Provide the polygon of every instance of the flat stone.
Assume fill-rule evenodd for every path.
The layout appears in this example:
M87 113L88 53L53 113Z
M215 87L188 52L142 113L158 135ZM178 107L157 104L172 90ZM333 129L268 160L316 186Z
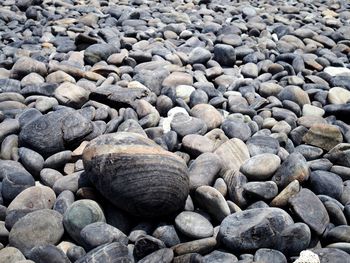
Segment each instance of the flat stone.
M162 85L168 87L175 87L181 85L193 85L193 78L190 74L183 72L173 72L163 80Z
M283 253L277 250L262 248L257 250L254 256L254 261L260 262L263 263L287 263L287 260L285 256Z
M348 260L349 254L344 251L340 250L336 248L318 248L316 249L312 249L312 253L313 252L319 256L320 260L321 263L325 262L340 263L346 262Z
M184 136L182 140L182 146L187 153L194 156L198 156L204 153L211 152L215 151L214 150L214 145L212 141L206 137L201 135L195 134L191 134Z
M213 250L217 244L216 238L210 237L209 238L205 238L187 242L185 243L181 243L173 247L172 248L174 252L175 255L182 255L192 253L207 254Z
M113 242L119 242L125 245L129 244L128 243L128 239L126 235L118 229L104 222L96 222L86 226L81 230L80 235L82 239L85 246L90 250L101 245Z
M235 213L225 218L221 224L218 236L223 245L231 251L239 251L243 252L258 249L262 247L269 248L273 248L277 245L279 233L283 231L288 226L293 224L293 220L284 210L277 208L257 208Z
M319 170L320 171L315 171L311 172L309 182L310 180L310 188L315 194L320 195L327 195L334 198L339 200L340 199L343 192L343 181L339 175L327 171L323 171Z
M278 95L278 97L281 101L286 100L290 100L295 102L301 107L305 104L310 104L310 100L308 94L298 86L288 86L284 88L283 89Z
M55 94L54 94L57 100L63 105L69 106L74 108L78 108L82 106L88 100L89 96L89 92L85 89L70 82L64 82L55 90Z
M58 243L62 236L64 232L62 221L62 215L55 211L46 209L42 209L28 214L17 221L10 231L9 240L10 245L18 248L24 255L28 255L31 249L38 245L50 244L54 245Z
M290 198L299 192L300 188L300 184L298 180L294 180L285 187L275 198L271 201L270 206L277 207L283 207L287 205Z
M279 167L281 162L280 158L276 155L269 153L262 153L264 154L259 154L252 157L244 162L240 168L240 171L250 180L265 180L272 177L272 176L276 171Z
M218 155L222 161L223 166L222 173L223 173L230 169L237 170L239 170L242 164L250 157L248 149L244 142L239 139L235 138L234 138L224 143L217 149L216 149L214 153Z
M238 261L237 257L234 255L233 254L218 250L214 250L214 251L208 254L203 257L203 263L219 262L222 263L233 263Z
M152 253L138 261L140 263L148 263L157 262L166 263L170 263L172 262L174 257L174 253L172 249L166 248L162 248L164 249L160 249Z
M270 200L275 197L278 193L278 188L275 182L271 181L267 181L265 182L250 182L246 183L243 187L244 191L244 195L253 200Z
M307 224L301 223L295 223L295 224L288 226L281 232L277 245L277 249L288 255L297 255L302 251L308 248L310 244L311 238L311 233L310 229Z
M341 67L334 67L330 66L325 68L324 67L324 72L325 72L332 76L345 75L350 75L350 70L349 68Z
M321 148L328 151L338 144L342 142L343 141L343 137L339 128L333 125L325 124L314 124L309 130L303 137L303 141L307 143Z
M350 99L350 91L346 89L339 87L333 87L335 88L331 88L328 93L328 101L332 104L343 104L347 103Z
M75 263L87 263L96 261L97 262L111 262L115 261L126 262L130 262L131 260L128 254L128 247L118 242L115 242L104 245L102 245L90 251L84 256L76 261Z
M183 234L193 239L199 239L209 237L213 235L213 227L211 223L204 217L201 215L197 213L186 211L184 211L179 214L175 219L175 225L178 230Z
M251 130L247 123L245 123L242 121L226 120L222 123L221 128L225 133L228 138L237 138L243 141L247 141L251 136Z
M195 199L199 206L209 213L213 218L219 222L221 222L224 218L230 214L230 210L224 197L219 191L212 187L208 186L201 186L196 189L195 195Z
M204 48L200 47L195 47L190 53L188 58L188 62L191 64L203 64L207 62L211 57L211 55L210 51Z
M1 249L0 250L0 263L16 263L22 260L25 260L25 258L21 251L14 247L6 247Z
M214 128L218 128L222 123L223 122L223 118L219 111L211 105L209 104L197 104L192 108L190 112L191 116L193 116L202 119L205 123L207 127L208 131L210 131L214 129Z
M212 153L203 153L193 161L189 167L189 171L190 189L194 190L198 187L205 185L211 186L214 182L218 175L222 167L221 160L216 154Z
M288 200L292 208L295 212L301 219L305 223L314 231L320 236L325 230L327 225L330 221L327 211L322 203L316 195L308 189L304 188Z
M148 255L160 249L165 248L165 244L161 241L151 236L145 235L140 237L136 240L133 252L133 254L136 260L143 258Z
M55 246L51 244L47 244L43 245L35 246L29 253L28 258L32 260L37 263L55 262L60 263L70 263L70 261L66 255L62 250Z
M11 77L17 79L21 78L33 72L35 72L39 74L40 75L45 76L47 72L47 71L46 67L44 63L28 57L20 57L15 63L12 68L11 73Z
M273 177L272 178L273 182L274 180L279 187L279 188L283 188L285 187L295 179L301 182L308 180L310 172L310 170L305 159L300 153L296 152L291 154L290 154L277 170Z
M82 241L80 233L83 228L88 225L92 223L99 222L105 222L105 218L103 212L100 207L95 201L91 200L80 200L75 202L69 207L65 213L63 222L66 230L72 238L78 242Z
M278 140L272 137L268 136L265 136L257 135L252 137L247 140L246 144L248 148L250 155L253 156L266 153L275 154L277 154L279 150L280 146Z

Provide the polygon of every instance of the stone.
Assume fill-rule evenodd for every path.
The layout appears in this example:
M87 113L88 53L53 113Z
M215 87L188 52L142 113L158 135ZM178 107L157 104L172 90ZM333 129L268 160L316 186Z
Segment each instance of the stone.
M303 140L304 142L321 148L328 151L332 149L335 146L343 141L343 138L340 129L334 125L324 124L316 124L312 126L311 127L307 133L303 136Z
M306 224L314 231L320 236L325 230L327 225L330 221L327 211L322 203L316 195L311 191L309 189L303 188L295 195L289 199L289 203L294 211L302 221Z
M193 156L197 157L198 156L204 153L214 152L214 145L212 141L206 137L196 134L190 134L185 136L184 136L182 140L182 146L185 151Z
M239 170L242 164L250 157L248 149L244 142L239 139L235 138L234 138L224 143L216 149L214 153L218 155L222 161L223 166L222 169L222 173L223 173L230 169L237 170Z
M227 263L231 262L233 263L238 261L237 257L234 255L233 254L218 250L214 250L214 251L208 254L203 257L203 263L209 263L214 262Z
M210 51L204 48L200 47L196 47L189 53L188 60L189 64L203 64L207 62L211 57L211 55Z
M318 116L322 117L325 113L325 111L321 108L314 106L313 105L305 104L302 109L302 115L305 116L310 115L314 116Z
M350 91L349 91L346 89L339 87L334 87L330 89L328 93L328 101L332 104L346 104L350 99Z
M80 235L83 241L84 246L89 250L104 244L115 242L119 242L125 245L129 244L128 243L128 239L126 235L118 229L104 222L96 222L85 226L81 231Z
M37 263L53 262L62 263L70 263L70 261L66 255L62 250L51 244L47 244L43 245L39 245L34 247L29 253L28 258L32 260Z
M78 113L71 110L59 110L42 116L29 123L21 129L19 136L20 145L27 147L36 151L44 157L65 150L65 144L73 145L80 142L86 136L93 131L93 126L90 120L88 120Z
M163 80L162 85L162 86L169 87L175 87L179 85L193 85L193 78L190 74L183 72L173 72Z
M189 176L190 190L194 190L200 186L207 185L211 186L214 182L220 171L222 166L220 158L216 154L212 153L203 153L194 160L189 167Z
M252 157L244 162L240 168L240 171L250 180L255 180L259 181L268 179L272 177L272 176L276 171L279 167L281 162L280 158L276 155L269 153L262 153L264 154L259 154Z
M349 254L343 251L336 248L315 248L317 249L312 249L312 252L318 255L319 258L321 263L326 262L331 262L338 263L345 262L348 260L348 256Z
M213 227L211 223L204 217L201 215L197 213L188 211L184 211L179 214L175 219L175 225L178 230L183 234L188 237L192 239L199 239L209 237L213 235Z
M118 48L112 45L108 44L94 44L90 46L84 51L84 61L88 64L92 65L102 60L107 60L109 56L113 54L118 52Z
M26 170L24 168L20 163L10 160L0 160L0 179L2 179L1 195L7 202L11 202L18 194L27 188L35 185L35 181L32 175Z
M101 208L95 201L91 200L78 200L69 207L64 214L63 222L66 230L73 239L79 243L82 242L82 238L80 234L82 229L86 226L92 223L99 222L105 222L105 217Z
M300 184L298 180L294 180L285 187L275 198L271 201L270 206L277 207L283 207L287 205L290 198L300 191Z
M47 72L47 71L46 67L44 63L36 60L29 57L20 57L15 63L12 68L11 73L11 77L16 79L20 79L25 76L29 74L34 72L40 74L38 75L45 76Z
M245 77L250 78L254 78L258 77L259 70L256 64L250 62L250 63L245 64L241 69L241 74Z
M239 251L243 252L258 249L262 247L269 248L274 248L277 244L280 231L281 232L288 226L294 223L292 219L284 210L277 208L257 208L255 209L251 209L244 211L235 213L225 218L220 226L218 238L223 245L231 251Z
M336 199L340 200L341 197L343 192L343 181L340 176L336 174L331 172L318 170L319 171L313 171L311 172L309 182L310 180L310 188L315 194L320 195L327 195Z
M89 97L89 92L85 89L70 82L65 82L60 85L59 85L54 94L56 99L60 102L60 104L75 108L80 108L83 104L87 102Z
M340 143L330 150L324 157L331 161L334 164L342 165L348 167L350 167L350 158L349 153L350 155L350 150L349 148L350 144L346 143Z
M278 187L283 189L285 187L295 179L301 182L308 180L310 174L310 170L305 159L300 153L296 152L291 154L290 154L277 170L273 176L272 179L278 186Z
M268 136L255 135L247 140L246 144L248 148L250 155L253 156L266 153L277 154L279 150L280 146L278 141L275 138Z
M136 240L133 252L133 254L136 259L137 260L143 258L148 255L160 249L166 248L163 242L151 236L146 235L140 237Z
M17 221L12 228L10 232L9 239L9 244L19 249L25 256L29 254L31 249L38 245L53 244L53 245L57 244L63 235L64 231L62 220L62 215L55 211L46 209L41 209L28 214Z
M74 262L77 263L87 263L96 261L97 262L111 262L116 261L123 262L130 262L131 260L128 254L128 247L118 242L114 242L104 245L102 245L90 251L85 255L76 261Z
M176 114L172 119L170 125L172 130L173 130L181 137L183 137L190 134L199 134L204 135L207 130L207 127L204 121L200 119L195 117L191 117L184 114Z
M138 216L151 217L171 214L183 207L189 191L189 182L186 163L181 158L174 154L165 150L159 146L153 141L135 133L121 132L112 134L103 135L91 141L84 151L83 156L83 161L86 175L99 192L117 207L134 215Z
M225 44L216 44L214 47L214 57L213 59L223 66L227 66L229 67L234 65L236 61L236 55L235 50L232 46Z
M174 255L173 250L168 248L162 248L164 249L160 249L150 254L138 261L138 262L143 263L150 263L155 262L166 263L170 263L173 261Z
M44 209L52 209L53 205L56 200L56 196L52 189L48 187L44 186L33 186L26 189L17 195L12 201L9 205L6 212L8 218L12 217L13 222L12 225L22 217L27 214L34 211Z
M222 123L221 128L225 133L228 138L237 138L243 141L247 141L251 136L251 130L248 125L248 124L241 121L227 120L226 120Z
M164 243L167 247L171 247L180 243L180 240L178 235L173 225L164 225L162 224L156 228L152 234L154 237L164 242Z
M308 248L310 244L311 238L311 233L310 229L306 224L302 223L295 223L295 224L288 226L281 232L277 245L277 249L288 255L297 255L302 251Z
M191 116L198 118L202 120L203 120L207 127L207 130L210 131L214 129L214 128L218 128L222 123L223 122L223 118L219 111L209 104L197 104L192 108L190 112Z
M310 104L310 100L308 94L298 86L286 86L278 95L278 97L281 101L286 100L290 100L296 103L301 107L306 104Z
M21 251L14 247L6 247L1 249L0 250L0 263L16 263L22 260L25 260L25 258Z
M195 88L191 86L187 85L178 85L176 88L176 97L183 99L186 103L188 103L190 102L190 98L191 94L195 91Z
M268 181L264 182L249 182L247 183L243 186L244 192L243 192L245 196L253 200L270 200L277 196L278 192L278 188L275 182L271 181Z
M254 256L254 261L260 262L263 263L287 263L287 260L285 256L280 251L271 249L262 248L257 250Z
M230 214L230 210L228 205L224 197L219 191L214 188L210 186L201 186L196 189L195 194L195 199L199 206L209 213L216 221L221 222L224 218Z
M58 195L55 204L54 202L53 210L54 210L64 215L68 208L74 203L75 199L74 195L71 191L67 190L65 190Z
M332 76L332 77L340 75L348 75L350 74L350 70L349 68L341 67L334 67L330 66L325 68L324 67L324 72L325 72Z
M187 242L185 243L181 243L173 247L172 248L174 252L175 255L182 255L192 253L207 254L213 250L217 244L216 238L210 237L209 238L205 238Z

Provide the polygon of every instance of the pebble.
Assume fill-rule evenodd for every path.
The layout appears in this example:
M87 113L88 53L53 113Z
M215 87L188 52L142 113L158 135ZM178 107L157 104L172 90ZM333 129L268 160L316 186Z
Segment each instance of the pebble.
M62 236L64 232L62 221L63 217L58 212L47 209L43 209L28 214L17 221L12 228L9 235L9 244L19 249L25 256L29 255L31 249L38 245L50 244L54 245L58 243Z
M289 199L289 204L290 202L292 208L295 212L303 221L305 223L314 231L320 235L325 231L327 225L330 221L327 211L322 203L316 195L311 191L309 189L303 188L295 195Z
M199 214L194 212L185 211L181 213L175 218L175 225L178 230L183 234L192 239L199 239L209 237L213 235L213 227L212 225L206 218Z
M303 136L303 141L307 143L321 148L328 151L332 149L335 146L343 141L343 138L341 132L339 128L333 125L325 124L316 124L312 125L308 132Z
M219 239L226 247L232 251L237 251L235 250L244 251L255 250L262 247L273 248L277 245L278 239L278 235L275 234L282 231L288 226L294 223L292 219L284 210L277 208L257 208L255 209L251 209L233 214L224 219L220 226L219 235Z
M63 222L66 230L72 238L76 241L80 243L82 241L81 232L84 227L92 223L99 222L105 222L105 217L103 212L99 205L95 201L89 200L78 200L68 207L68 208L64 214Z
M222 168L222 172L224 172L230 169L237 170L239 170L242 164L250 157L248 149L244 142L237 138L233 138L226 142L216 149L214 153L217 154L222 161L223 166Z
M279 167L281 162L280 158L276 155L268 153L264 153L262 154L254 155L254 156L244 162L240 168L240 171L250 180L257 180L259 181L269 179L276 171Z
M224 218L230 214L230 210L228 205L224 197L219 191L212 187L208 186L201 186L196 189L195 194L195 199L199 206L200 207L201 207L210 214L213 218L219 222L221 222Z

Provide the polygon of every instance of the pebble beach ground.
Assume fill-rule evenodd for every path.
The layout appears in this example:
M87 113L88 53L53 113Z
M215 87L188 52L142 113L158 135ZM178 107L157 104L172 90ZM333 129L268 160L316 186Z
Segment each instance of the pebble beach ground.
M112 1L36 0L0 0L0 263L117 263L121 262L162 263L288 263L350 263L350 5L348 1L324 0L273 1L185 0L116 0Z

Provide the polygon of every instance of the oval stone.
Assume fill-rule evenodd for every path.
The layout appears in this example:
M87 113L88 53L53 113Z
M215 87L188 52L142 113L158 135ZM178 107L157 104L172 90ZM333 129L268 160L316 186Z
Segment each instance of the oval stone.
M9 243L10 245L18 248L24 255L28 255L28 254L32 248L39 245L52 244L54 245L58 243L62 236L64 232L62 221L62 215L56 211L45 209L30 213L18 220L12 228L9 235Z
M183 234L193 239L199 239L209 237L213 235L213 227L212 225L206 218L199 214L194 212L185 211L181 213L175 218L175 225L178 230Z

